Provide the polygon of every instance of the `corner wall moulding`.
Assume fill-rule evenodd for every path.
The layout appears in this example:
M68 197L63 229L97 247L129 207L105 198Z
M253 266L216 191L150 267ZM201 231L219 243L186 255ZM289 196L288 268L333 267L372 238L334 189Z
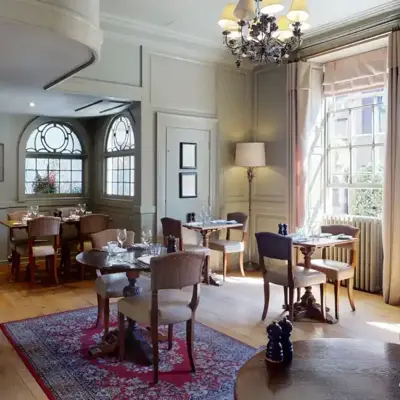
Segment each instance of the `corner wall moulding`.
M236 67L240 67L245 57L254 63L260 64L271 63L280 64L289 59L290 55L302 45L303 31L311 26L305 23L309 17L307 4L307 0L293 0L292 5L287 15L280 15L277 20L275 15L283 10L282 0L239 0L238 4L230 3L224 8L218 24L223 30L223 42L236 58Z

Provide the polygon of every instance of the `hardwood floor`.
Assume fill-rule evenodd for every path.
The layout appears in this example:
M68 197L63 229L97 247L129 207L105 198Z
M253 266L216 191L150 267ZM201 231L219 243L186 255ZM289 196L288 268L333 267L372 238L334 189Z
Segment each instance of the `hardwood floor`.
M283 292L280 287L272 286L269 312L265 324L260 321L263 305L263 290L261 278L254 275L250 277L229 276L225 285L221 288L202 286L200 296L200 304L197 314L197 320L217 330L255 347L265 345L267 340L265 327L271 320L279 318L283 301ZM400 308L385 305L381 296L355 291L356 312L352 312L347 297L346 289L342 287L340 302L340 322L335 325L305 322L295 323L293 335L294 340L328 337L353 337L399 343L400 325ZM95 305L96 299L93 281L86 281L57 286L38 286L32 290L24 283L8 283L8 275L4 269L0 274L0 322L23 319L63 311ZM0 337L0 399L9 400L41 400L47 398L1 332ZM333 293L331 285L328 285L327 305L333 307ZM314 293L320 293L316 289Z

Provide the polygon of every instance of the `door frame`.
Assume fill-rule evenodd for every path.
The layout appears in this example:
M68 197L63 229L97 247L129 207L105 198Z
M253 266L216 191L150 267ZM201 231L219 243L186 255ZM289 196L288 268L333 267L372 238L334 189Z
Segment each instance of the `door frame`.
M214 212L218 210L217 197L217 192L219 175L217 172L218 161L217 157L218 133L218 121L214 118L210 118L157 112L157 142L156 185L156 199L157 197L156 205L157 231L160 232L161 223L160 219L165 216L166 208L166 158L167 128L175 128L205 131L209 131L210 143L210 157L209 182L210 204Z

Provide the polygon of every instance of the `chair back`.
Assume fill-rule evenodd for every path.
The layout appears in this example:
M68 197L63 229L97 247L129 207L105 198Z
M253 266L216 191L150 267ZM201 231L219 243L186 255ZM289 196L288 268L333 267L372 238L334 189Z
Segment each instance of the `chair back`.
M110 219L108 215L102 214L91 214L89 215L81 216L79 225L80 227L80 234L85 236L89 236L91 234L103 231L108 229L109 221Z
M93 249L101 249L102 247L107 245L107 242L112 241L117 241L117 229L108 229L103 231L91 234L91 238L92 246ZM124 246L128 247L132 246L134 243L134 239L135 233L132 231L127 231L127 239Z
M62 207L64 208L59 208L55 209L54 214L54 216L56 216L60 217L65 218L70 216L71 210L72 212L76 211L76 207Z
M54 236L58 236L60 231L60 227L61 219L58 217L44 216L46 217L40 217L29 220L27 224L28 230L28 239L34 239L39 237Z
M153 293L159 290L172 289L180 289L188 286L197 285L201 282L202 270L205 259L204 253L200 252L178 252L152 258L150 263L151 271L151 285Z
M18 211L7 213L8 220L21 221L22 221L22 217L27 214L27 213L26 209L25 211Z
M179 250L183 252L182 229L182 222L179 220L167 217L165 217L161 219L161 221L164 241L164 245L166 245L168 236L171 235L175 237L175 238L179 240Z
M28 239L27 231L23 228L19 229L10 229L10 241L27 241ZM25 211L18 211L7 213L7 216L8 220L17 221L22 221L23 216L27 214L27 213L26 209Z
M227 214L227 220L230 221L236 221L244 226L240 227L236 227L230 228L227 231L227 240L230 240L230 231L233 230L238 230L243 232L242 238L242 242L246 241L247 237L248 227L248 215L244 213L240 212L233 212Z

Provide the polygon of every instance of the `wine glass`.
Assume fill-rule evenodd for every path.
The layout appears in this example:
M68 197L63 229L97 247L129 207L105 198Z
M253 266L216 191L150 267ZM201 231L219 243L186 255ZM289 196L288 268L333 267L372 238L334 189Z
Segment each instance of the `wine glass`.
M35 205L33 206L31 206L32 213L32 217L35 218L38 216L39 210L39 206Z
M124 246L124 244L127 239L127 233L126 229L117 229L117 240L121 248L125 247Z
M81 215L85 215L86 211L86 205L87 204L83 203L80 205L80 209Z
M33 218L32 217L32 206L29 206L27 210L26 217L29 219Z

